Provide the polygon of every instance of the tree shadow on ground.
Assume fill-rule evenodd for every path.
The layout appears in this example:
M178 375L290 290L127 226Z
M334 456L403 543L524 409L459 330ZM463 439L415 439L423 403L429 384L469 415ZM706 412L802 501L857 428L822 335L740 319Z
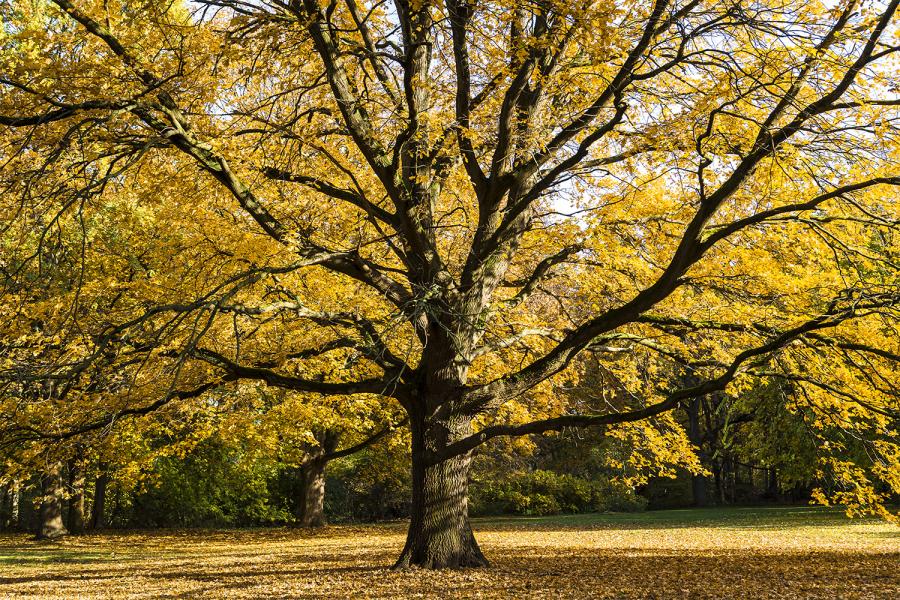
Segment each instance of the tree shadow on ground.
M257 557L215 564L216 556L196 556L157 560L146 567L106 565L97 572L42 573L31 576L0 578L0 594L25 592L37 584L53 583L60 597L78 596L88 590L109 590L111 596L128 587L130 579L139 578L142 598L168 598L209 596L287 598L351 597L392 598L421 594L425 597L470 597L480 594L491 597L670 598L759 598L890 597L900 586L900 552L854 552L816 551L781 552L720 550L702 552L621 548L587 549L567 548L549 549L533 546L514 548L486 548L495 565L489 569L432 572L422 571L390 572L381 562L388 557L387 549L362 558L357 554L333 555L311 552L286 552L271 555L269 564L259 564Z

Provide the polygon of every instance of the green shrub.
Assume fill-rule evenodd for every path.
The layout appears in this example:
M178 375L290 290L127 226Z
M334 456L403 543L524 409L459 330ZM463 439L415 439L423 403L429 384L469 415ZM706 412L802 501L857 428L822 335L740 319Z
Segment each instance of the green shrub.
M589 480L571 475L542 470L528 472L516 472L501 480L494 479L474 480L471 486L470 508L474 514L507 514L540 515L601 511L637 511L645 509L646 501L641 497L636 495L631 488L608 480Z
M260 525L285 521L290 517L270 488L277 474L276 466L272 463L244 453L240 447L226 444L214 437L202 442L183 458L168 456L158 458L154 463L152 483L129 493L111 495L109 502L114 505L112 524L142 527L238 526Z
M378 444L359 453L332 462L327 469L325 507L329 519L334 522L367 522L408 517L411 493L411 477L405 448Z

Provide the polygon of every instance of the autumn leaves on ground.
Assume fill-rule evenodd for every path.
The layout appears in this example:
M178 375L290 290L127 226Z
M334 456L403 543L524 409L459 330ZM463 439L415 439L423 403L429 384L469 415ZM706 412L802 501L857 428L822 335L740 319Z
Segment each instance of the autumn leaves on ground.
M848 520L838 511L816 508L658 511L639 514L580 515L549 518L513 518L476 521L475 527L493 568L487 569L394 572L388 569L403 541L406 528L401 524L366 526L332 526L314 533L297 529L143 532L111 532L44 544L29 541L25 535L0 536L0 597L67 598L131 597L136 598L219 597L237 598L408 597L730 598L890 598L900 587L900 528L876 520Z

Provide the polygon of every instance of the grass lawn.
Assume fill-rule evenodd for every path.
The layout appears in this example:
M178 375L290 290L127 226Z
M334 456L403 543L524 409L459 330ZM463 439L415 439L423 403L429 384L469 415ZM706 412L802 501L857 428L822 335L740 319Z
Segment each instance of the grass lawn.
M0 535L0 598L327 598L464 597L509 598L900 598L900 527L873 520L848 520L839 512L814 507L655 511L639 514L598 514L539 518L475 519L476 534L493 567L484 570L391 572L388 568L404 544L404 525L333 526L314 533L290 529L140 532L110 532L70 538L58 543L34 543L25 535Z

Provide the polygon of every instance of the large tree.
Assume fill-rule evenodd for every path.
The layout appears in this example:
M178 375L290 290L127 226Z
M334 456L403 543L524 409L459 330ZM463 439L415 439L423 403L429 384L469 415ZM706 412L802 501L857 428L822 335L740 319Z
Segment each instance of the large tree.
M898 253L896 23L897 0L876 2L658 0L649 2L261 0L198 0L184 5L154 0L20 0L4 4L0 69L4 196L3 272L9 305L4 318L8 414L21 439L63 439L244 379L317 395L365 396L398 402L410 417L413 493L411 527L397 566L451 567L487 564L469 526L466 493L471 452L492 438L625 423L665 422L674 407L725 388L736 394L759 378L780 378L801 391L793 397L821 425L867 440L870 462L848 465L837 448L822 449L840 499L873 510L889 489L897 490ZM583 402L563 403L550 387L572 381L587 352L605 364L610 388ZM54 280L41 269L78 264L77 276Z

